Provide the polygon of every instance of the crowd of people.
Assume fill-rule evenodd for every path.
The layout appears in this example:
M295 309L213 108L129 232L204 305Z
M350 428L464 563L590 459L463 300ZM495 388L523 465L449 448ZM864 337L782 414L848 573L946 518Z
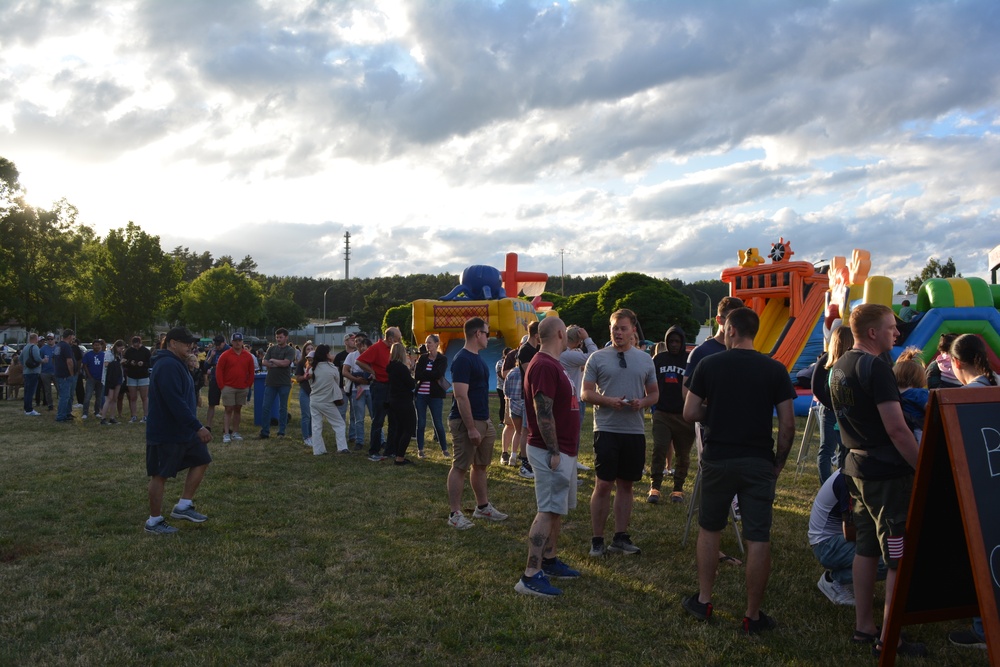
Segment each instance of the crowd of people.
M582 576L557 555L562 518L577 506L580 433L587 404L593 407L595 484L590 500L591 557L641 554L629 531L636 484L646 475L646 413L651 412L653 442L647 503L660 503L663 478L672 478L671 503L681 503L696 444L701 482L696 550L697 590L682 599L683 610L700 621L712 620L714 582L721 561L745 565L746 604L741 631L752 636L778 626L762 608L771 567L770 538L776 484L791 449L795 431L793 384L784 366L754 349L759 316L735 297L725 297L717 308L718 334L687 353L684 331L673 326L652 356L639 348L639 324L634 312L622 308L609 317L610 344L599 350L584 328L550 317L533 323L517 348L508 349L493 370L501 396L500 464L517 466L519 474L534 481L537 511L529 532L527 563L514 588L521 593L550 598L563 592L549 581ZM434 333L412 358L397 327L388 327L379 341L350 333L338 355L327 345L290 345L285 328L259 357L245 347L242 334L216 338L201 360L195 336L182 327L165 333L153 352L137 338L80 349L71 330L41 339L33 333L15 361L23 378L25 415L35 417L38 398L63 422L74 420L72 396L80 383L82 417L117 424L127 394L132 422L146 422L150 514L144 530L160 535L177 532L161 515L166 480L187 469L181 497L169 516L201 524L209 517L194 510L194 496L207 468L215 407L223 404L222 442L240 442L241 408L248 403L258 369L265 369L264 406L277 405L277 436L285 436L292 381L298 383L302 440L317 456L327 454L323 424L330 424L339 454L367 448L368 459L412 466L407 454L412 439L423 459L428 410L435 440L452 463L446 481L449 526L462 531L476 526L473 520L503 521L509 517L490 501L487 476L498 434L489 409L490 371L481 354L491 341L489 323L475 316L464 323L464 345L449 364ZM944 334L935 360L924 369L918 350L907 350L894 362L889 355L898 335L896 314L887 305L863 304L853 308L848 322L832 330L827 352L819 359L811 380L820 415L819 488L808 523L807 540L824 570L816 586L831 602L856 608L852 641L880 653L905 543L905 525L930 387L998 386L981 337ZM744 564L718 551L722 532L734 516L737 506L747 550ZM982 620L974 618L971 627L948 635L954 644L986 648ZM885 579L885 605L881 627L876 624L873 610L875 581ZM925 645L901 638L895 650L899 655L926 656ZM477 503L470 519L461 509L466 477ZM209 386L206 425L197 416L202 385ZM265 418L257 438L269 439L273 419ZM449 390L453 396L445 430L443 408ZM51 401L54 380L58 403Z

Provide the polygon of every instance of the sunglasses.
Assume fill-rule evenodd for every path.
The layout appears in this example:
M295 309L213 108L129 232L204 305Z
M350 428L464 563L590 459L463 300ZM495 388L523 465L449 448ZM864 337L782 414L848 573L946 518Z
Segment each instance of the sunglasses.
M624 352L617 352L618 361L620 368L627 368L627 363L625 357Z

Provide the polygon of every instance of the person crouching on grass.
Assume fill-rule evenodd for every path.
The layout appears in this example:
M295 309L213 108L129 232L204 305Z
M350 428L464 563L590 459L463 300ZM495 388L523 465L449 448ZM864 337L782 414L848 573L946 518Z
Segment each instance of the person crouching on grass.
M167 524L162 515L162 505L166 479L176 477L180 470L188 469L181 498L170 514L171 518L187 520L196 523L203 523L208 517L196 511L193 504L193 498L212 460L206 445L212 438L211 432L197 419L194 384L186 365L186 360L192 345L199 340L183 327L177 327L167 332L163 349L157 351L156 362L150 376L148 399L149 411L146 426L146 452L147 472L150 478L148 489L150 515L144 526L146 532L163 535L176 533L178 529Z

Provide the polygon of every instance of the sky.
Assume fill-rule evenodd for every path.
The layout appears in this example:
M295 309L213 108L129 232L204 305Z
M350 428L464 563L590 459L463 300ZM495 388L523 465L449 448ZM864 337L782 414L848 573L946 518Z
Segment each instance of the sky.
M502 268L506 252L517 252L522 270L572 275L612 274L628 270L687 281L716 278L736 262L738 250L787 240L797 260L816 262L860 248L871 252L872 274L892 277L899 289L933 257L952 257L962 275L988 277L987 252L1000 243L1000 4L994 0L898 1L829 0L496 2L487 0L248 0L174 1L0 0L0 155L16 163L30 203L44 208L65 197L101 236L132 221L161 238L161 245L256 259L261 273L337 279L345 276L344 234L350 232L350 277L461 271L478 263Z

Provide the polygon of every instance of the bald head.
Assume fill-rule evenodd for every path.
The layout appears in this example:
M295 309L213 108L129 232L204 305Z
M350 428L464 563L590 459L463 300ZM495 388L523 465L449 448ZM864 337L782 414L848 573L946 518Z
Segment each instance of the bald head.
M539 323L538 330L538 334L540 342L540 351L548 354L554 357L558 358L567 347L566 327L563 321L557 317L546 317Z

